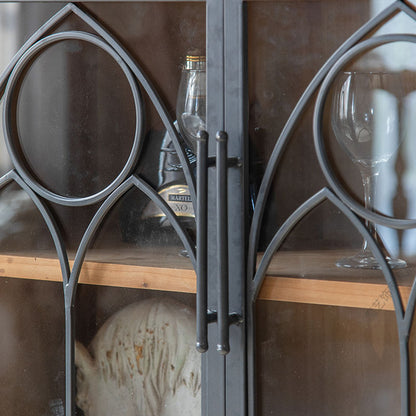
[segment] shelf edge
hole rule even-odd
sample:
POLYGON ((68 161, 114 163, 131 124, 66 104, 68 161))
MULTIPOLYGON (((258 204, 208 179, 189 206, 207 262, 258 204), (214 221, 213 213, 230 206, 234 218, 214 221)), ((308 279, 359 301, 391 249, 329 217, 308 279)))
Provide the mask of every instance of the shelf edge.
MULTIPOLYGON (((196 293, 196 280, 194 271, 187 269, 179 269, 120 264, 85 261, 80 274, 79 283, 86 284, 111 286, 116 287, 139 288, 153 290, 173 291, 177 292, 192 293, 196 293)), ((36 257, 9 255, 0 255, 0 277, 18 278, 56 282, 62 282, 61 270, 58 259, 36 257)), ((72 268, 72 261, 70 265, 72 268)))
MULTIPOLYGON (((371 309, 391 311, 394 310, 392 299, 387 284, 380 284, 310 279, 278 277, 266 277, 259 295, 259 299, 310 304, 371 309)), ((405 305, 406 305, 410 294, 410 287, 400 286, 399 289, 405 305)))

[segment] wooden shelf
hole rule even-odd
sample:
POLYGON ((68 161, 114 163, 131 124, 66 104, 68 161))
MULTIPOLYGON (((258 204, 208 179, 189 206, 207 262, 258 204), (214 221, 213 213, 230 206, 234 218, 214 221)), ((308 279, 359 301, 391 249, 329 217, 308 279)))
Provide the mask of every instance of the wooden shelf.
MULTIPOLYGON (((342 254, 336 251, 309 252, 281 252, 275 256, 270 266, 259 295, 259 299, 268 300, 372 309, 393 310, 393 304, 387 286, 380 271, 367 271, 343 270, 336 267, 335 262, 342 254)), ((124 251, 110 250, 95 250, 90 252, 83 266, 80 276, 80 283, 98 285, 191 293, 196 292, 196 278, 189 259, 180 255, 177 249, 158 251, 145 249, 124 251)), ((13 253, 0 255, 0 277, 31 279, 57 282, 62 281, 59 261, 45 252, 38 252, 36 256, 13 253)), ((408 268, 398 271, 397 276, 402 297, 406 303, 410 293, 412 280, 415 275, 415 268, 411 263, 408 268)))
MULTIPOLYGON (((394 310, 393 304, 388 287, 380 270, 362 270, 344 269, 336 267, 336 261, 342 257, 353 254, 337 250, 325 250, 327 251, 280 252, 274 256, 259 294, 259 299, 313 304, 385 310, 394 310)), ((407 304, 413 279, 416 273, 416 268, 413 262, 408 260, 408 267, 395 271, 395 276, 403 301, 407 304)))
MULTIPOLYGON (((360 308, 367 309, 390 310, 394 310, 392 299, 388 288, 386 284, 335 281, 311 279, 277 277, 267 277, 263 285, 259 295, 259 299, 268 300, 335 306, 360 308)), ((400 286, 399 289, 402 297, 406 304, 410 294, 410 287, 406 286, 400 286)))
MULTIPOLYGON (((118 252, 114 250, 95 250, 90 253, 82 266, 79 282, 83 284, 101 285, 117 287, 139 288, 190 293, 196 293, 196 281, 195 274, 188 259, 180 255, 178 251, 163 251, 163 255, 159 252, 159 256, 151 250, 122 251, 118 252), (172 267, 167 267, 168 263, 172 267)), ((45 253, 37 253, 35 257, 21 254, 6 254, 0 255, 0 276, 5 277, 32 279, 57 282, 62 281, 60 266, 58 259, 52 258, 45 253)), ((72 268, 73 261, 69 260, 72 268)))

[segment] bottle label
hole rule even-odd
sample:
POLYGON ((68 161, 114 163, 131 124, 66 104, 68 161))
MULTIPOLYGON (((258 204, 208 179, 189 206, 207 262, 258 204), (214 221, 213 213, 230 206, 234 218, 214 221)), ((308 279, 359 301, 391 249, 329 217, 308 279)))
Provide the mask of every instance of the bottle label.
MULTIPOLYGON (((174 185, 164 188, 159 191, 159 195, 165 200, 176 216, 181 217, 195 217, 192 201, 189 191, 189 186, 180 184, 182 185, 174 185)), ((143 212, 142 219, 164 217, 165 215, 161 209, 155 203, 149 203, 143 212)))
POLYGON ((190 195, 184 194, 169 194, 168 197, 168 202, 192 202, 190 195))

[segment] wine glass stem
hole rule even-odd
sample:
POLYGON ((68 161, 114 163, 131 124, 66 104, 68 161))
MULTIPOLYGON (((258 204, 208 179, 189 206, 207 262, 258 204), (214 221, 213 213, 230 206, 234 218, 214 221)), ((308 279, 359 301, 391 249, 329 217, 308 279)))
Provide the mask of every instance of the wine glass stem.
MULTIPOLYGON (((374 210, 374 202, 376 182, 377 177, 378 173, 363 171, 362 169, 361 174, 364 191, 364 205, 367 210, 372 211, 374 210)), ((376 242, 378 242, 378 238, 376 230, 376 227, 374 223, 366 219, 365 224, 370 234, 372 235, 376 242)), ((364 251, 368 250, 368 242, 364 238, 362 250, 364 251)))

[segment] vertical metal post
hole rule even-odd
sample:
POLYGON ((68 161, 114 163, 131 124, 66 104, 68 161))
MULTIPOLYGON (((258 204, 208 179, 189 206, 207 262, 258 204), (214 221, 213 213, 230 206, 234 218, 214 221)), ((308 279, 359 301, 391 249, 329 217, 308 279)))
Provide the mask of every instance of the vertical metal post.
POLYGON ((73 309, 72 305, 65 305, 65 375, 66 379, 65 386, 66 391, 65 396, 65 416, 71 416, 75 415, 75 393, 76 391, 75 384, 74 343, 74 328, 73 309))
POLYGON ((196 174, 197 188, 196 216, 197 242, 196 253, 197 251, 197 287, 196 302, 197 308, 196 312, 197 316, 197 334, 196 347, 199 352, 205 352, 208 348, 208 308, 207 255, 207 194, 208 188, 207 184, 208 178, 208 134, 204 131, 198 132, 197 151, 197 170, 196 174))
MULTIPOLYGON (((224 130, 224 20, 224 0, 206 0, 206 53, 207 65, 206 69, 207 79, 207 129, 210 137, 215 137, 217 130, 224 130)), ((215 348, 210 348, 202 357, 202 382, 201 386, 202 412, 202 416, 225 416, 226 401, 225 397, 226 393, 225 372, 226 358, 218 353, 215 348)), ((215 204, 216 196, 216 169, 209 169, 208 176, 208 200, 211 208, 208 211, 208 307, 212 310, 217 310, 217 282, 217 250, 216 233, 217 225, 216 210, 211 205, 215 204)), ((208 325, 208 342, 212 345, 216 345, 218 341, 217 324, 208 325)), ((216 152, 216 140, 210 140, 208 144, 209 156, 214 156, 216 152)))
POLYGON ((410 396, 410 381, 409 358, 409 354, 408 335, 406 334, 399 333, 400 357, 401 383, 401 416, 410 416, 411 397, 410 396))
POLYGON ((216 134, 217 146, 216 167, 217 203, 217 231, 218 285, 218 336, 217 351, 225 355, 230 351, 229 340, 229 301, 228 278, 228 182, 227 178, 228 174, 227 159, 228 159, 227 152, 228 137, 225 132, 221 131, 216 134))
POLYGON ((228 218, 229 240, 228 244, 229 262, 229 311, 240 315, 241 319, 239 325, 230 325, 229 330, 230 353, 226 355, 226 400, 227 416, 247 416, 247 396, 246 315, 246 268, 248 219, 248 139, 247 134, 248 112, 246 62, 246 34, 245 9, 248 2, 241 0, 225 0, 224 5, 224 51, 225 115, 224 129, 228 135, 228 153, 229 159, 238 158, 240 163, 228 169, 228 208, 229 214, 228 218))

